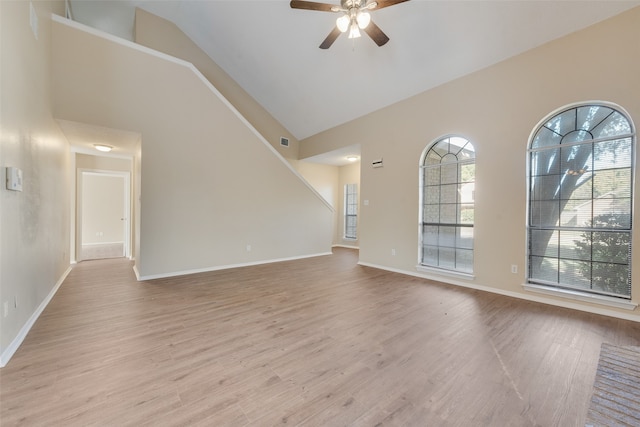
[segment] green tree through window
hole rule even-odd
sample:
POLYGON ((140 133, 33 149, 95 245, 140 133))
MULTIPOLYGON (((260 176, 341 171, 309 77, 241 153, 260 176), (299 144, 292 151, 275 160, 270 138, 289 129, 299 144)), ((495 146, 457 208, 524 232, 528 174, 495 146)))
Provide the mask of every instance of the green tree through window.
POLYGON ((529 258, 528 281, 534 283, 583 290, 595 293, 630 298, 630 251, 632 195, 631 191, 634 135, 631 123, 622 113, 606 105, 585 105, 568 109, 551 117, 537 129, 530 144, 529 157, 530 164, 528 230, 529 258))

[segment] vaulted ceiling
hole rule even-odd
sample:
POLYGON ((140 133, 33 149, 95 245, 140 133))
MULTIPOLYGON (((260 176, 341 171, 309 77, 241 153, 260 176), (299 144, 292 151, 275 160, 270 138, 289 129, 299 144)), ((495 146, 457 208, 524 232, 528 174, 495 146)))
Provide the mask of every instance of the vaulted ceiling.
MULTIPOLYGON (((199 45, 216 62, 298 139, 305 138, 495 63, 639 5, 640 1, 522 0, 501 1, 413 0, 373 12, 373 20, 392 40, 379 48, 365 35, 357 39, 349 39, 343 34, 327 51, 317 48, 333 27, 337 15, 332 13, 291 9, 288 0, 127 0, 112 1, 92 0, 70 0, 74 20, 128 39, 132 39, 135 7, 139 7, 173 22, 199 45)), ((337 4, 338 0, 326 0, 337 4)))

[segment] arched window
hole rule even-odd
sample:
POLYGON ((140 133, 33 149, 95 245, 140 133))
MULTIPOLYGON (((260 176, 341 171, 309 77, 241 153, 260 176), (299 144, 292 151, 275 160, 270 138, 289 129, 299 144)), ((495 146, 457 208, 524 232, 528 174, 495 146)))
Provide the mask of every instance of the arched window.
POLYGON ((473 145, 466 139, 458 136, 448 136, 437 141, 424 151, 421 163, 421 248, 420 265, 468 273, 473 273, 474 200, 475 190, 475 153, 473 145))
POLYGON ((601 104, 588 104, 566 109, 545 119, 532 135, 529 150, 528 245, 528 283, 631 299, 631 231, 633 163, 635 134, 631 121, 621 112, 610 106, 601 104))

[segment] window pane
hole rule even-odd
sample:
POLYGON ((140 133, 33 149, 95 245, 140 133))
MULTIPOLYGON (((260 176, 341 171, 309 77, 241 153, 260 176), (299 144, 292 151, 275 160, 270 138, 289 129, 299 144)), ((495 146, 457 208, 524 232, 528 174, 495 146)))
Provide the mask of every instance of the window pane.
POLYGON ((472 204, 462 204, 464 205, 460 205, 460 218, 459 222, 462 224, 471 224, 471 226, 474 222, 474 205, 472 204))
POLYGON ((344 204, 344 238, 354 239, 357 238, 357 211, 358 207, 357 196, 357 184, 347 184, 344 188, 345 193, 344 204))
POLYGON ((573 200, 565 201, 566 204, 561 214, 560 225, 564 227, 590 227, 592 220, 592 203, 590 198, 588 201, 580 200, 573 200))
POLYGON ((617 295, 625 296, 629 294, 630 267, 628 265, 624 265, 605 263, 593 263, 593 276, 592 285, 594 290, 599 290, 607 293, 611 293, 617 295))
POLYGON ((614 167, 621 168, 631 167, 632 163, 631 151, 631 138, 610 140, 599 142, 594 144, 594 157, 595 169, 609 169, 614 167))
POLYGON ((558 281, 558 266, 559 260, 556 258, 549 258, 535 257, 530 257, 531 279, 541 280, 543 281, 557 283, 558 281))
POLYGON ((438 247, 436 246, 424 246, 423 251, 423 264, 433 266, 438 266, 438 247))
POLYGON ((475 164, 461 164, 460 167, 461 173, 461 177, 460 181, 463 182, 471 182, 475 181, 475 164))
POLYGON ((439 217, 440 206, 438 205, 427 205, 429 206, 425 206, 424 217, 424 221, 428 223, 438 223, 439 221, 440 215, 439 217))
POLYGON ((455 248, 446 248, 441 246, 439 250, 439 255, 438 266, 444 268, 455 269, 455 248))
POLYGON ((559 283, 572 287, 576 287, 586 289, 590 289, 590 273, 591 263, 589 262, 573 260, 560 260, 559 279, 559 283))
POLYGON ((593 214, 596 222, 608 221, 608 227, 617 228, 629 228, 631 218, 630 214, 631 208, 631 199, 621 199, 601 198, 593 201, 593 214), (616 215, 616 220, 609 219, 612 215, 616 215))
POLYGON ((557 225, 559 221, 559 201, 543 201, 539 202, 531 202, 530 215, 531 226, 550 227, 557 225))
POLYGON ((586 200, 591 200, 593 195, 592 193, 593 185, 592 186, 593 181, 591 173, 584 172, 587 174, 575 177, 569 176, 564 176, 560 185, 560 199, 586 200))
POLYGON ((554 175, 534 176, 532 180, 533 200, 555 200, 558 196, 558 191, 560 191, 561 181, 561 175, 558 174, 554 175))
POLYGON ((545 125, 536 131, 530 147, 541 151, 530 151, 529 224, 529 280, 597 293, 630 298, 630 250, 632 189, 633 137, 618 138, 631 133, 631 124, 622 114, 606 106, 587 105, 565 111, 548 120, 545 125), (611 139, 595 142, 590 141, 603 138, 611 139))
POLYGON ((443 203, 456 203, 458 200, 458 184, 449 184, 440 186, 441 191, 441 195, 440 202, 443 203))
POLYGON ((424 171, 424 184, 430 186, 435 185, 439 185, 440 183, 440 169, 438 168, 425 168, 424 171))
POLYGON ((545 126, 555 132, 563 136, 572 131, 576 129, 576 111, 572 109, 557 115, 548 122, 545 126))
POLYGON ((457 224, 457 204, 440 204, 440 215, 439 222, 446 224, 457 224))
POLYGON ((439 229, 439 240, 438 242, 440 247, 454 247, 456 239, 456 232, 455 234, 456 227, 441 226, 439 229))
POLYGON ((456 183, 458 182, 458 177, 457 173, 458 169, 458 165, 456 163, 450 164, 442 165, 440 169, 441 171, 441 184, 445 184, 456 183))
POLYGON ((559 147, 554 149, 548 149, 538 152, 532 153, 531 158, 532 163, 531 166, 531 172, 532 176, 555 175, 560 175, 560 151, 559 147))
POLYGON ((607 198, 620 197, 625 198, 631 196, 631 170, 626 168, 624 169, 617 169, 601 170, 595 171, 593 178, 593 182, 594 198, 607 198))
POLYGON ((533 141, 531 147, 535 149, 536 148, 541 148, 547 146, 552 146, 559 145, 561 137, 560 135, 545 127, 542 127, 536 134, 533 141))
POLYGON ((559 253, 558 238, 559 234, 558 231, 542 230, 530 230, 530 255, 537 256, 558 257, 559 253))
POLYGON ((464 249, 473 249, 473 245, 474 231, 473 227, 457 227, 457 236, 456 247, 464 249))
POLYGON ((612 109, 607 107, 594 105, 586 106, 577 108, 578 124, 579 128, 582 129, 593 132, 593 128, 598 125, 603 123, 603 122, 613 111, 612 109))
POLYGON ((422 197, 423 201, 422 212, 423 225, 422 234, 422 264, 471 273, 473 264, 473 236, 475 176, 475 166, 473 162, 475 155, 473 145, 463 138, 454 136, 440 140, 432 146, 424 157, 422 197), (469 226, 460 227, 461 223, 469 226))
POLYGON ((593 130, 594 136, 597 139, 607 137, 612 137, 631 133, 631 127, 628 120, 618 112, 615 112, 593 130))
POLYGON ((630 234, 627 232, 612 232, 598 231, 592 233, 591 242, 592 243, 593 261, 626 264, 629 262, 630 250, 630 234))
POLYGON ((437 245, 438 241, 438 226, 431 225, 427 225, 423 227, 424 244, 425 243, 431 245, 437 245))
POLYGON ((590 260, 590 254, 580 251, 576 243, 582 240, 582 232, 578 231, 562 230, 559 233, 559 257, 566 259, 583 259, 590 260))
POLYGON ((424 189, 424 199, 426 204, 438 204, 440 200, 440 186, 429 186, 424 189))
POLYGON ((473 251, 465 249, 456 249, 456 268, 461 271, 466 272, 473 272, 473 251))
POLYGON ((425 164, 428 165, 435 165, 440 163, 442 157, 434 150, 430 150, 427 155, 425 160, 425 164))

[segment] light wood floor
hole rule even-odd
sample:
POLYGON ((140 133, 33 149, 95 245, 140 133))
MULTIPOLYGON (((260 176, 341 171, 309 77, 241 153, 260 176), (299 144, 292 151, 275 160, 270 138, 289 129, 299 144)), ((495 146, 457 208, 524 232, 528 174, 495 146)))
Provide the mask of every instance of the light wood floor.
POLYGON ((423 280, 357 265, 357 251, 337 248, 331 256, 137 283, 127 259, 87 261, 76 266, 6 368, 0 370, 1 425, 106 426, 144 425, 259 426, 584 426, 601 343, 640 345, 640 324, 542 305, 423 280))

